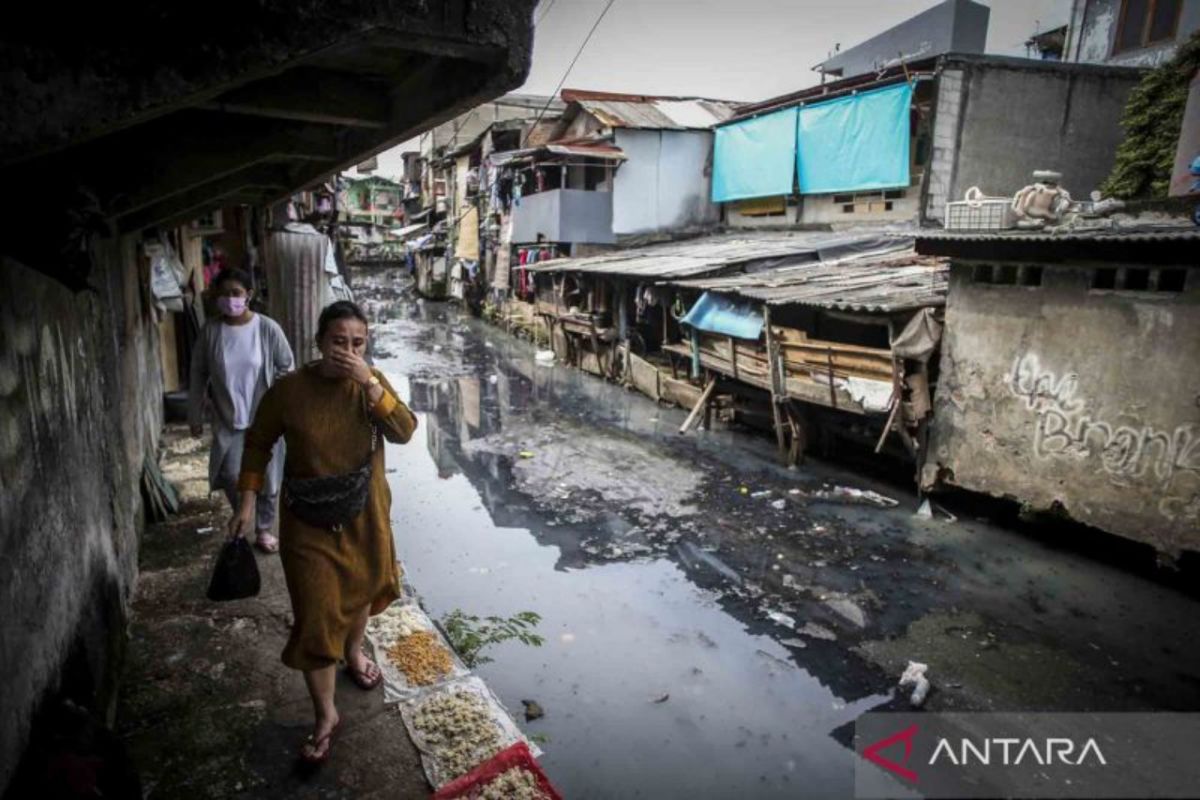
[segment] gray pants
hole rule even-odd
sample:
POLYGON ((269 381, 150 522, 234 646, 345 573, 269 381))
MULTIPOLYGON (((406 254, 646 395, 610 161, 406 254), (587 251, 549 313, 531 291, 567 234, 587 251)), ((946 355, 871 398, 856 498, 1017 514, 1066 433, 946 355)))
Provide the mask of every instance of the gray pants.
MULTIPOLYGON (((235 515, 240 507, 240 493, 237 489, 241 463, 243 432, 239 431, 231 440, 231 445, 217 473, 217 484, 225 494, 235 515)), ((276 519, 278 498, 277 494, 268 494, 264 491, 257 494, 256 509, 256 531, 272 532, 276 519)))

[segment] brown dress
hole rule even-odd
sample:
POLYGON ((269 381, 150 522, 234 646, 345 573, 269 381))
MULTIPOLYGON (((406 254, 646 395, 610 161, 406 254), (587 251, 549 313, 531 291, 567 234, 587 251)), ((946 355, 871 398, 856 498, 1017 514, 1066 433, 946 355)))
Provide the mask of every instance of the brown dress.
MULTIPOLYGON (((280 555, 293 610, 294 624, 281 658, 285 665, 300 670, 312 670, 332 665, 344 657, 345 644, 356 614, 367 605, 377 615, 400 595, 400 581, 390 520, 391 497, 385 474, 384 448, 380 442, 374 452, 369 497, 365 510, 338 533, 311 527, 300 521, 280 503, 280 555)), ((386 441, 407 443, 416 427, 416 418, 378 371, 373 371, 383 385, 384 395, 371 409, 364 389, 351 379, 333 379, 322 376, 313 363, 278 380, 263 397, 246 436, 239 490, 261 490, 274 443, 282 435, 286 444, 284 476, 302 478, 345 473, 361 467, 370 450, 372 418, 386 441)))

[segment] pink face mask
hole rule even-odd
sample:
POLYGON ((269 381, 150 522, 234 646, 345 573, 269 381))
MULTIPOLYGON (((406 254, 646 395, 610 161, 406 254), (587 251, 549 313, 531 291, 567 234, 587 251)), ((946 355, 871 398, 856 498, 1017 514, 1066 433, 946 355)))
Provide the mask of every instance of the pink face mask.
POLYGON ((225 316, 234 318, 242 316, 245 312, 247 307, 247 298, 243 296, 219 296, 216 302, 218 310, 225 316))

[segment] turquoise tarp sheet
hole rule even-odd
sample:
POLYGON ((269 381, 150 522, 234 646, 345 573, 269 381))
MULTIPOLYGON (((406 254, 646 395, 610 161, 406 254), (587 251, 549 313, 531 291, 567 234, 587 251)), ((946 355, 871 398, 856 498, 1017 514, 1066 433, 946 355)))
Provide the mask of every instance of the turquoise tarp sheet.
POLYGON ((910 108, 913 89, 912 84, 905 83, 804 107, 799 110, 797 161, 800 194, 813 194, 878 189, 909 186, 910 180, 910 108))
POLYGON ((721 334, 737 338, 755 340, 762 334, 764 320, 761 309, 744 302, 739 302, 727 297, 705 292, 680 322, 702 331, 721 334))
POLYGON ((714 143, 714 164, 712 180, 712 202, 725 202, 742 199, 792 194, 796 158, 796 130, 797 108, 793 107, 744 121, 716 128, 714 143))

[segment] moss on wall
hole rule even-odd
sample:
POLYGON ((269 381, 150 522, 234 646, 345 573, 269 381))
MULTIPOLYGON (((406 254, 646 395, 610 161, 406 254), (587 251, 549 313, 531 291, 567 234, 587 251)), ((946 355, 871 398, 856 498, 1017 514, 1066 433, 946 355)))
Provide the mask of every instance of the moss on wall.
POLYGON ((1122 119, 1125 138, 1118 150, 1114 169, 1101 188, 1104 193, 1127 199, 1144 199, 1167 197, 1175 155, 1190 83, 1200 65, 1200 31, 1180 47, 1171 60, 1148 73, 1131 94, 1122 119))

